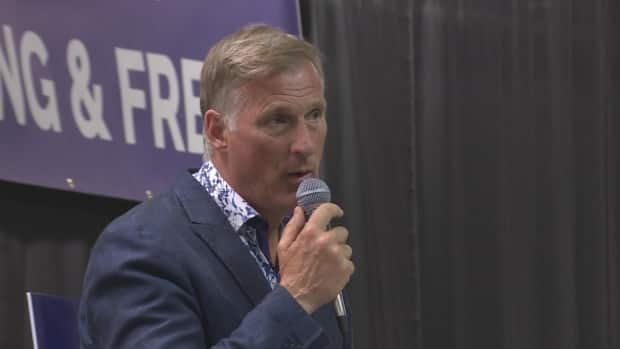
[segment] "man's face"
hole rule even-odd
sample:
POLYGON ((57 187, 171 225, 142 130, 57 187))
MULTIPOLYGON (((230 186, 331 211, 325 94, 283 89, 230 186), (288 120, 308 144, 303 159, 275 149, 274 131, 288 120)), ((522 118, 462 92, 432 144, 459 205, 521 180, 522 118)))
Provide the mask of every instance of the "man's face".
POLYGON ((304 178, 318 176, 327 129, 325 117, 325 103, 322 84, 318 74, 312 64, 306 63, 295 69, 260 80, 250 82, 242 87, 243 100, 233 129, 224 131, 226 141, 224 175, 227 180, 239 194, 268 219, 276 215, 284 214, 295 206, 296 201, 295 194, 300 183, 304 178))

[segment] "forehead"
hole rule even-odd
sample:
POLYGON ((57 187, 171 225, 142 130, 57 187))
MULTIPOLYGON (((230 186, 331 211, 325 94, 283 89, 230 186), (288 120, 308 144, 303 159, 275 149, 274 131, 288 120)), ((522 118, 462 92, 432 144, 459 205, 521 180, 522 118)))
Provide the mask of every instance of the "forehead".
POLYGON ((266 108, 272 105, 284 106, 288 104, 297 104, 301 106, 307 104, 325 104, 323 82, 319 74, 312 64, 308 62, 291 69, 269 75, 263 78, 252 80, 241 86, 245 107, 257 107, 266 108))

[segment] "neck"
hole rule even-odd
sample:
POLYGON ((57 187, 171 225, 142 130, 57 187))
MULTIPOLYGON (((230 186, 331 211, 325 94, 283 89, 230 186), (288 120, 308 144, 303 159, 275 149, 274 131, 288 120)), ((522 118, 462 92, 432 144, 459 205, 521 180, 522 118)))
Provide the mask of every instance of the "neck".
POLYGON ((276 265, 277 257, 277 246, 279 241, 280 233, 279 235, 279 230, 276 226, 276 228, 271 228, 269 229, 267 238, 268 240, 269 251, 271 262, 276 265))

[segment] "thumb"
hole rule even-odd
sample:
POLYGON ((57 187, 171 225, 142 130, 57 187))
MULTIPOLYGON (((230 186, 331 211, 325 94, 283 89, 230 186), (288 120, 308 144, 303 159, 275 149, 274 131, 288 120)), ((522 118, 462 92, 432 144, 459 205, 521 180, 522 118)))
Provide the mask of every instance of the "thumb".
POLYGON ((280 249, 288 249, 295 240, 299 234, 299 233, 305 224, 305 219, 303 209, 298 206, 294 210, 293 215, 289 221, 284 228, 278 245, 280 249))

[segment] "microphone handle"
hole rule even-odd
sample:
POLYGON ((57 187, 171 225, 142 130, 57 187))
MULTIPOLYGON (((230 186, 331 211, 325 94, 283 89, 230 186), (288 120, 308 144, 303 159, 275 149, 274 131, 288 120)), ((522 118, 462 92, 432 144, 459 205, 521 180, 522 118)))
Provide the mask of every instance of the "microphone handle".
MULTIPOLYGON (((346 335, 348 332, 348 323, 346 307, 342 294, 342 292, 339 292, 336 297, 334 301, 334 306, 338 324, 339 328, 344 340, 346 340, 346 335)), ((313 208, 310 212, 305 212, 305 218, 307 222, 307 220, 314 210, 313 208)), ((327 230, 331 229, 331 224, 328 224, 326 227, 327 230)), ((305 207, 303 211, 306 211, 305 207)))
MULTIPOLYGON (((336 297, 334 301, 334 306, 336 314, 338 324, 340 331, 343 336, 343 340, 348 331, 347 314, 346 307, 343 296, 342 297, 342 292, 339 292, 336 297)), ((331 229, 331 224, 328 224, 326 228, 327 230, 331 229)))
POLYGON ((346 308, 342 294, 340 291, 337 295, 334 301, 335 310, 337 317, 338 325, 343 336, 343 338, 348 331, 347 315, 346 308))

